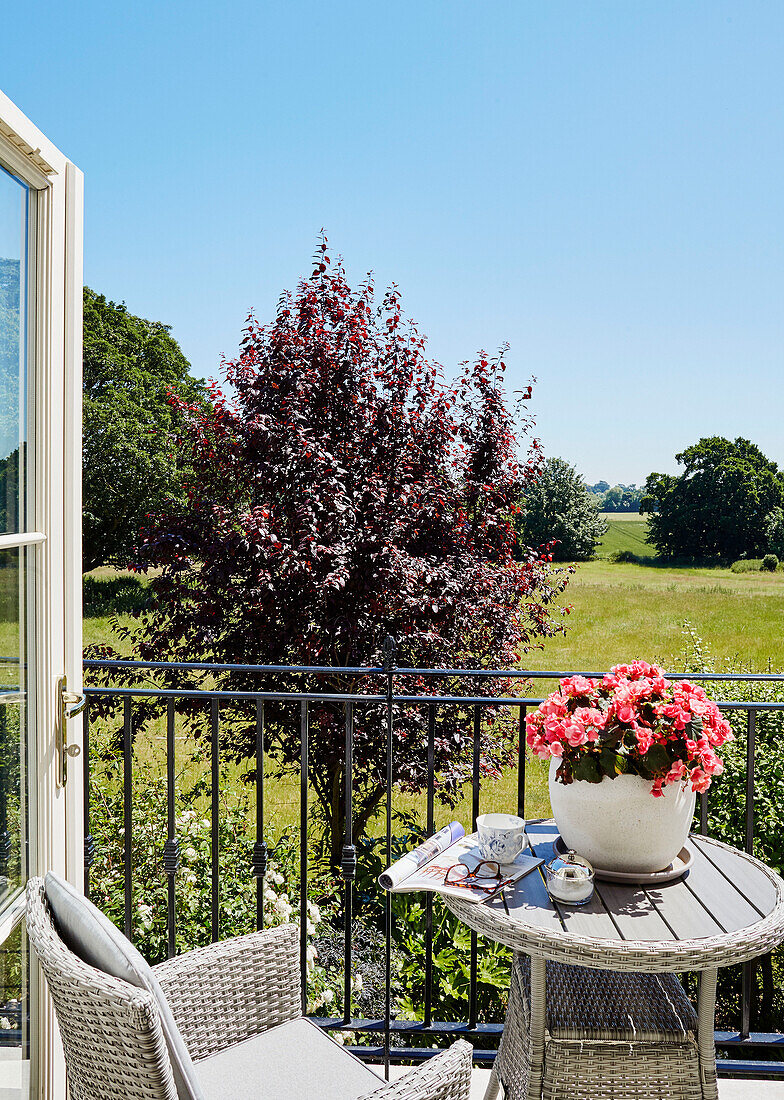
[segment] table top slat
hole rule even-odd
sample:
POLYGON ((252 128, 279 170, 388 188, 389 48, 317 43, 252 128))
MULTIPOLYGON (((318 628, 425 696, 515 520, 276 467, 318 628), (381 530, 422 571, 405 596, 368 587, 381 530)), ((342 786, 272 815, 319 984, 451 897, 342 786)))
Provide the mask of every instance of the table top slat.
MULTIPOLYGON (((600 898, 595 892, 590 902, 581 906, 572 906, 554 902, 567 931, 580 935, 613 939, 623 939, 606 910, 600 898)), ((526 829, 529 846, 535 855, 549 862, 555 855, 554 842, 559 834, 555 822, 533 822, 530 832, 526 829)))
POLYGON ((596 879, 596 889, 620 934, 620 938, 625 940, 646 941, 662 941, 673 940, 677 938, 662 918, 643 888, 636 886, 604 881, 596 879))
POLYGON ((735 886, 707 857, 700 846, 696 845, 690 840, 688 844, 693 856, 692 864, 684 881, 685 885, 699 900, 720 926, 728 933, 746 928, 761 921, 759 913, 735 886))
POLYGON ((690 838, 693 847, 698 848, 714 866, 719 869, 757 910, 761 916, 765 916, 771 912, 777 902, 777 893, 775 885, 763 871, 748 861, 737 857, 733 852, 705 841, 702 837, 694 835, 690 838))
POLYGON ((650 886, 645 890, 649 898, 664 920, 679 939, 698 939, 722 934, 725 930, 706 909, 695 894, 690 890, 685 881, 681 879, 670 883, 664 883, 655 887, 650 886))
MULTIPOLYGON (((527 923, 550 930, 564 931, 564 925, 547 892, 540 870, 538 869, 531 872, 505 891, 507 905, 511 918, 518 916, 527 923)), ((479 904, 498 913, 507 914, 500 896, 479 904)))

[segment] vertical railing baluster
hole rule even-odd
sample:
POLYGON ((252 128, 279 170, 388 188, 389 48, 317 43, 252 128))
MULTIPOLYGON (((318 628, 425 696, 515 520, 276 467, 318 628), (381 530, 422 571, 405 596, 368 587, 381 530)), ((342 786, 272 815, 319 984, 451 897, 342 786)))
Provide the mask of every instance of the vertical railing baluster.
MULTIPOLYGON (((8 831, 7 806, 8 785, 7 780, 7 722, 6 705, 1 705, 0 710, 0 877, 4 878, 7 874, 12 848, 10 835, 8 831)), ((20 707, 19 724, 22 720, 20 707)), ((21 873, 24 869, 20 868, 21 873)))
MULTIPOLYGON (((386 674, 386 862, 388 867, 392 860, 392 808, 393 786, 393 699, 396 644, 392 636, 386 636, 384 643, 384 666, 386 674)), ((384 1027, 384 1062, 385 1078, 389 1080, 391 1033, 391 944, 392 922, 391 893, 386 890, 385 905, 385 1004, 384 1027)))
POLYGON ((90 869, 94 861, 95 853, 95 846, 94 839, 91 834, 90 813, 90 768, 91 764, 90 755, 90 719, 91 705, 88 697, 83 716, 82 768, 83 772, 83 811, 84 833, 84 876, 83 887, 85 896, 89 899, 90 895, 90 869))
POLYGON ((708 800, 707 791, 700 794, 700 822, 699 829, 702 836, 707 836, 708 832, 708 800))
MULTIPOLYGON (((476 822, 479 814, 480 770, 481 704, 475 704, 473 719, 472 797, 472 832, 476 832, 476 822)), ((473 1029, 476 1025, 478 1016, 477 1005, 478 942, 477 932, 472 931, 471 935, 470 956, 469 1019, 469 1027, 473 1029)), ((477 681, 477 692, 483 690, 483 681, 477 681)))
POLYGON ((256 839, 253 850, 252 861, 252 873, 256 880, 256 929, 261 930, 264 926, 264 894, 268 857, 268 851, 264 836, 264 750, 265 716, 264 701, 258 698, 256 706, 256 793, 255 805, 256 827, 256 839))
POLYGON ((756 741, 756 710, 750 709, 747 715, 746 777, 745 806, 745 849, 748 854, 753 854, 754 828, 755 763, 756 741))
MULTIPOLYGON (((427 891, 425 898, 425 986, 424 1025, 430 1028, 432 1021, 433 973, 433 894, 427 891)), ((435 758, 435 705, 428 704, 427 756, 427 769, 428 773, 427 790, 427 821, 426 833, 429 837, 435 832, 434 813, 434 800, 435 780, 434 776, 435 758)))
POLYGON ((167 880, 167 954, 170 959, 176 954, 176 902, 175 877, 179 864, 179 845, 176 832, 175 795, 175 699, 169 698, 167 702, 166 766, 167 778, 167 837, 164 847, 163 862, 167 880))
POLYGON ((132 917, 133 893, 132 874, 132 703, 131 696, 125 696, 123 703, 123 812, 124 834, 124 933, 129 940, 133 940, 132 917))
POLYGON ((525 818, 525 791, 526 769, 526 749, 525 728, 527 709, 526 705, 520 705, 519 710, 518 753, 517 811, 517 816, 525 818))
POLYGON ((214 697, 211 701, 211 938, 214 943, 220 938, 220 850, 219 837, 220 811, 219 788, 220 779, 219 714, 219 697, 214 697))
POLYGON ((353 883, 356 873, 356 850, 353 843, 353 760, 354 708, 353 702, 346 702, 345 710, 345 830, 341 864, 344 886, 344 1023, 349 1024, 351 1017, 352 978, 353 967, 352 956, 352 931, 353 883))
MULTIPOLYGON (((755 754, 756 748, 756 710, 750 709, 747 713, 746 778, 745 803, 745 851, 753 855, 754 837, 755 754)), ((754 982, 756 967, 755 962, 748 962, 743 965, 742 977, 741 1038, 748 1038, 751 1024, 752 987, 754 982)))
POLYGON ((308 728, 309 714, 307 701, 302 701, 300 706, 301 766, 300 785, 300 957, 301 979, 301 1008, 303 1016, 307 1010, 307 909, 308 863, 307 843, 308 835, 308 740, 309 732, 308 728))

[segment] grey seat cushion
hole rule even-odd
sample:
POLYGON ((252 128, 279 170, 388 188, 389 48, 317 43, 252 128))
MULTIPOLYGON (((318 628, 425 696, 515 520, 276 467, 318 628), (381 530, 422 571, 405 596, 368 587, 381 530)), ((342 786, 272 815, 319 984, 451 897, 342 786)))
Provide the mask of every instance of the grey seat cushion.
POLYGON ((85 963, 107 974, 149 991, 155 997, 159 1011, 163 1033, 168 1049, 179 1100, 205 1100, 194 1066, 159 983, 148 964, 130 942, 99 909, 58 875, 50 872, 45 875, 45 889, 47 900, 57 932, 67 947, 85 963))
POLYGON ((278 1025, 261 1034, 198 1062, 196 1068, 206 1100, 353 1100, 385 1084, 380 1076, 331 1039, 316 1025, 303 1018, 278 1025))

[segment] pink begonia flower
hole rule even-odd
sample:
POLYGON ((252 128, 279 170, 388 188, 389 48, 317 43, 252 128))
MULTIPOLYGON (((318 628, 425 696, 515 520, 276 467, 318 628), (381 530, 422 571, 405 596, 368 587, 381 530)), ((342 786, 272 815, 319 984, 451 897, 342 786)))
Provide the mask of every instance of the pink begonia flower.
POLYGON ((690 780, 694 790, 706 791, 713 775, 721 774, 723 766, 714 750, 733 738, 731 727, 701 686, 685 681, 670 683, 659 666, 638 660, 628 664, 617 664, 599 681, 580 675, 564 678, 557 691, 550 694, 526 721, 526 741, 532 752, 542 759, 564 756, 573 764, 587 747, 600 743, 604 734, 625 738, 633 734, 634 748, 630 750, 628 744, 620 751, 631 751, 638 758, 644 757, 654 744, 678 746, 675 751, 686 758, 674 760, 664 778, 652 782, 652 795, 662 797, 664 784, 690 780))
POLYGON ((709 774, 718 774, 717 767, 723 770, 723 766, 720 760, 716 755, 711 748, 705 748, 699 754, 700 762, 703 769, 709 774))
POLYGON ((650 732, 640 727, 635 730, 638 751, 643 755, 648 752, 653 742, 653 738, 650 732))
POLYGON ((575 748, 585 744, 588 740, 587 732, 583 724, 573 720, 565 724, 564 729, 564 736, 570 746, 575 748))
POLYGON ((687 772, 687 768, 683 761, 679 760, 675 760, 671 766, 670 769, 665 778, 665 783, 669 784, 677 782, 683 779, 687 772))
POLYGON ((704 793, 710 786, 711 780, 709 775, 708 775, 698 767, 692 770, 691 775, 692 790, 699 793, 704 793))
POLYGON ((543 714, 547 715, 564 716, 567 712, 567 700, 557 693, 548 696, 541 705, 539 709, 543 714))
POLYGON ((580 697, 588 695, 595 691, 596 685, 595 681, 580 675, 577 675, 570 678, 563 679, 560 684, 561 692, 566 695, 573 697, 580 697))
POLYGON ((596 708, 578 708, 574 711, 573 720, 579 722, 584 726, 586 734, 586 740, 593 743, 598 739, 600 732, 604 729, 606 722, 606 715, 596 708))

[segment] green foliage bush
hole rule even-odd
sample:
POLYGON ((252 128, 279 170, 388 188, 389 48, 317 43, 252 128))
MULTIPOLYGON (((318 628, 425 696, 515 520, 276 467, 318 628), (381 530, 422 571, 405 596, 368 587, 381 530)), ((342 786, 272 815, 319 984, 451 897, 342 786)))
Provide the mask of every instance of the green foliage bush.
POLYGON ((775 572, 784 570, 784 562, 780 561, 775 554, 769 554, 762 558, 746 558, 733 562, 730 568, 732 572, 738 574, 765 571, 775 572))
POLYGON ((628 485, 616 485, 603 491, 598 487, 607 483, 601 482, 588 488, 596 496, 599 509, 605 512, 638 512, 642 498, 643 491, 634 484, 628 485))
POLYGON ((730 568, 732 572, 738 574, 750 572, 759 572, 762 566, 762 559, 746 558, 733 562, 730 568))
POLYGON ((607 560, 612 563, 650 564, 650 559, 638 555, 628 550, 618 550, 610 553, 607 560))

